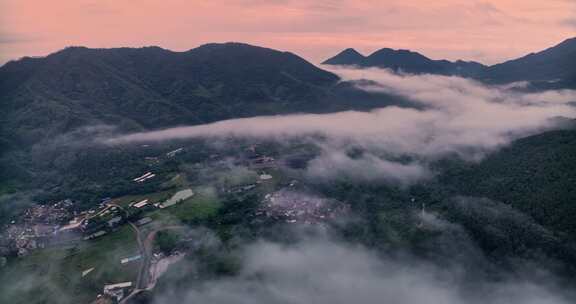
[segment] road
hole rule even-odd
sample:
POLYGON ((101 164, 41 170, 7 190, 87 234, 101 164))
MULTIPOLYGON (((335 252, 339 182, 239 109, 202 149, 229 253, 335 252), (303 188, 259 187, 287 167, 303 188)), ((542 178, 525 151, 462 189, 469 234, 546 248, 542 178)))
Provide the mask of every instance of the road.
MULTIPOLYGON (((166 230, 186 229, 186 226, 177 226, 179 225, 171 226, 161 227, 149 232, 145 239, 143 236, 143 232, 132 222, 128 222, 128 223, 134 231, 138 245, 140 254, 142 256, 139 270, 134 289, 128 296, 121 300, 119 304, 126 304, 133 297, 143 291, 148 290, 149 280, 149 270, 155 238, 158 232, 166 230)), ((107 204, 110 206, 116 207, 127 213, 124 207, 114 203, 107 204)))
POLYGON ((126 304, 133 297, 143 291, 149 290, 149 274, 150 264, 152 257, 154 245, 154 241, 158 232, 166 230, 186 229, 186 226, 171 226, 161 227, 150 232, 148 234, 145 239, 142 236, 142 231, 137 226, 130 222, 129 223, 133 229, 134 229, 139 247, 139 250, 142 257, 139 271, 134 290, 118 304, 126 304))
MULTIPOLYGON (((128 222, 132 229, 133 229, 140 253, 142 257, 140 266, 134 290, 127 296, 122 300, 121 300, 119 304, 127 303, 128 300, 137 294, 142 290, 138 287, 141 285, 142 279, 147 271, 147 264, 145 260, 146 245, 144 244, 142 234, 144 233, 132 222, 128 222)), ((114 203, 110 203, 107 205, 117 207, 123 211, 127 214, 126 210, 121 206, 114 203)))

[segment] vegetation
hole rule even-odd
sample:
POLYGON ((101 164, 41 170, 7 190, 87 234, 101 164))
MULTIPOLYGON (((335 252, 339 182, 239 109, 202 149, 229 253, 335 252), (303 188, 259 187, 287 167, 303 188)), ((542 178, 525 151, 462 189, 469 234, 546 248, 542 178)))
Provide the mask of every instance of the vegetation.
MULTIPOLYGON (((447 264, 464 256, 460 252, 477 246, 492 264, 514 271, 517 260, 525 260, 540 266, 549 266, 549 258, 558 261, 554 269, 569 278, 576 278, 576 221, 576 130, 553 131, 519 140, 477 164, 465 163, 454 159, 440 160, 433 164, 442 174, 432 181, 407 188, 352 180, 322 181, 308 180, 302 172, 309 160, 319 153, 318 148, 302 142, 262 143, 258 146, 267 155, 282 159, 288 168, 249 168, 245 165, 248 143, 240 139, 229 139, 223 144, 233 148, 217 149, 213 143, 200 139, 151 144, 108 145, 98 141, 122 132, 148 130, 178 125, 205 123, 229 118, 296 112, 323 112, 347 109, 366 109, 390 104, 405 105, 401 99, 358 91, 349 83, 339 83, 335 75, 321 70, 294 55, 240 44, 211 44, 187 52, 175 53, 157 48, 97 50, 82 48, 70 48, 41 59, 25 59, 0 67, 0 108, 6 119, 0 120, 0 226, 34 201, 45 203, 72 198, 78 211, 93 207, 107 197, 126 208, 130 202, 148 199, 153 203, 166 200, 178 190, 191 188, 195 195, 171 207, 144 213, 155 221, 142 228, 146 233, 160 227, 185 225, 210 229, 216 244, 207 247, 172 230, 158 231, 155 245, 167 255, 181 246, 191 250, 186 267, 173 267, 168 273, 181 286, 206 279, 237 274, 241 266, 236 250, 240 244, 264 238, 283 241, 290 238, 284 222, 257 215, 264 196, 286 186, 293 178, 302 182, 303 188, 335 200, 351 219, 345 223, 330 223, 337 237, 372 248, 381 253, 400 252, 447 264), (155 177, 141 184, 132 180, 146 172, 154 172, 155 177), (434 223, 450 222, 448 229, 435 229, 434 223), (183 153, 171 157, 166 153, 183 147, 183 153), (265 181, 258 179, 261 173, 271 174, 272 179, 265 181), (460 247, 447 245, 456 238, 460 247)), ((13 258, 0 273, 0 302, 19 303, 75 303, 92 301, 104 284, 135 280, 137 267, 120 265, 120 259, 138 254, 137 242, 131 227, 125 224, 118 230, 95 240, 40 250, 25 258, 13 258), (95 269, 82 278, 81 272, 91 268, 95 269)), ((483 261, 467 262, 463 265, 481 268, 483 261)))
POLYGON ((120 260, 137 254, 138 250, 133 231, 129 226, 124 226, 119 230, 92 241, 45 249, 35 252, 29 256, 12 261, 0 272, 0 303, 27 303, 31 304, 64 303, 87 303, 95 299, 96 295, 102 292, 102 287, 106 284, 135 280, 137 268, 130 265, 121 265, 120 260), (82 272, 94 267, 93 271, 82 277, 82 272))
MULTIPOLYGON (((6 119, 0 120, 0 193, 29 189, 42 190, 34 196, 41 202, 72 197, 90 206, 98 202, 102 195, 115 197, 154 191, 156 186, 153 182, 148 189, 136 188, 128 177, 138 176, 151 167, 158 169, 160 174, 175 171, 168 161, 156 166, 154 162, 145 160, 146 156, 157 156, 158 147, 150 149, 143 146, 109 146, 94 142, 95 139, 105 139, 119 133, 205 123, 231 118, 301 112, 329 112, 354 109, 364 110, 387 105, 408 105, 400 98, 361 91, 346 83, 338 83, 338 76, 320 69, 293 54, 236 43, 206 45, 186 52, 176 53, 154 47, 135 49, 126 48, 110 49, 68 48, 43 58, 26 58, 0 66, 0 111, 6 119)), ((200 151, 196 156, 205 157, 200 151)))
POLYGON ((506 203, 531 216, 543 225, 553 230, 564 233, 572 239, 576 239, 576 223, 573 219, 576 214, 576 190, 574 186, 576 182, 576 131, 572 130, 554 131, 518 140, 512 145, 490 156, 479 164, 454 168, 443 175, 440 182, 448 185, 451 191, 463 194, 490 198, 506 203))
POLYGON ((171 214, 179 220, 186 223, 191 223, 204 220, 215 216, 221 206, 221 203, 213 190, 207 189, 198 189, 194 196, 174 206, 167 208, 167 212, 171 214))
POLYGON ((165 231, 159 231, 156 236, 155 240, 155 244, 161 252, 167 255, 171 254, 177 248, 179 240, 180 242, 181 236, 179 233, 168 230, 165 231))

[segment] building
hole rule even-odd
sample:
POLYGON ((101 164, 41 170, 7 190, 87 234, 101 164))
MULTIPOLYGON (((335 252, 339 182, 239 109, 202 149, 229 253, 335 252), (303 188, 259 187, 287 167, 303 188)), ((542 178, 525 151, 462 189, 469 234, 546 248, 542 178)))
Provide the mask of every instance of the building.
POLYGON ((142 257, 141 255, 137 255, 135 256, 134 256, 126 258, 121 259, 121 264, 125 264, 141 259, 142 257))
POLYGON ((108 226, 110 227, 114 227, 118 225, 122 222, 122 218, 121 216, 117 216, 107 221, 108 226))
POLYGON ((159 208, 164 208, 172 206, 185 200, 193 196, 194 192, 190 189, 186 189, 177 192, 169 199, 161 204, 159 208))
POLYGON ((137 208, 141 208, 147 205, 149 201, 148 199, 145 199, 132 205, 133 207, 137 208))
POLYGON ((85 237, 84 236, 84 240, 88 240, 96 238, 104 235, 108 233, 107 232, 103 230, 99 230, 101 231, 98 231, 85 237))
POLYGON ((105 285, 103 291, 104 294, 116 299, 117 302, 120 302, 121 299, 124 298, 124 294, 126 289, 132 287, 133 283, 131 282, 122 282, 124 283, 119 283, 115 284, 105 285))

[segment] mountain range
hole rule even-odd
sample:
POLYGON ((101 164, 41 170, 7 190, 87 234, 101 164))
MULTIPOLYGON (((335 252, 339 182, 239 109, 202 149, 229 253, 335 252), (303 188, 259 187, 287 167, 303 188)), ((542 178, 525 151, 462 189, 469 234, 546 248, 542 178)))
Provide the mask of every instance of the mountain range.
POLYGON ((487 66, 477 62, 459 60, 454 62, 446 60, 433 60, 419 53, 408 50, 396 50, 388 48, 384 48, 366 56, 351 48, 345 50, 323 62, 327 65, 350 65, 360 67, 371 67, 384 68, 415 74, 425 74, 454 75, 475 78, 490 83, 503 83, 521 81, 528 81, 551 84, 556 82, 556 87, 568 87, 576 84, 576 37, 564 41, 557 45, 542 51, 529 54, 520 58, 511 60, 491 66, 487 66))
POLYGON ((26 58, 6 64, 0 70, 1 110, 10 118, 6 127, 22 137, 10 139, 17 143, 26 144, 88 124, 120 124, 130 128, 156 128, 184 124, 198 124, 233 117, 284 112, 288 103, 291 109, 305 110, 312 107, 323 89, 334 85, 339 80, 336 75, 322 70, 293 54, 240 44, 230 43, 226 44, 210 44, 185 52, 174 52, 156 47, 107 49, 91 49, 80 47, 71 47, 43 58, 26 58))
MULTIPOLYGON (((157 47, 101 49, 70 47, 42 58, 25 58, 9 62, 0 68, 0 110, 3 116, 0 120, 0 194, 17 180, 27 180, 48 170, 34 165, 35 159, 30 156, 59 136, 87 126, 113 126, 120 132, 150 130, 183 125, 201 124, 232 118, 293 113, 321 113, 350 110, 366 110, 391 105, 414 106, 401 97, 368 92, 354 88, 354 84, 341 81, 337 75, 321 69, 294 54, 240 43, 207 44, 184 52, 175 52, 157 47)), ((514 60, 488 67, 475 62, 432 60, 418 53, 402 50, 382 49, 367 57, 350 48, 324 63, 330 64, 385 67, 415 73, 428 73, 474 77, 489 82, 526 81, 539 81, 547 87, 575 87, 576 78, 576 47, 576 39, 568 39, 555 47, 514 60)))
POLYGON ((200 124, 224 119, 260 115, 271 115, 295 112, 322 112, 362 108, 362 101, 347 105, 347 94, 359 94, 367 107, 386 104, 381 100, 371 99, 367 94, 348 85, 339 83, 339 77, 321 69, 291 53, 237 43, 204 45, 186 52, 174 52, 157 47, 104 49, 92 49, 81 47, 70 47, 43 58, 25 58, 5 64, 0 70, 0 109, 5 117, 0 123, 2 130, 10 130, 0 137, 4 147, 29 145, 85 125, 114 125, 126 130, 142 130, 181 125, 200 124))
POLYGON ((88 126, 113 126, 119 132, 150 130, 185 125, 203 124, 225 119, 263 115, 274 115, 300 112, 313 113, 331 112, 355 109, 363 110, 390 105, 402 105, 404 101, 397 97, 371 93, 357 89, 351 84, 343 82, 333 73, 321 69, 294 54, 240 43, 207 44, 184 52, 175 52, 157 47, 101 49, 70 47, 41 58, 25 58, 9 62, 0 68, 0 144, 0 194, 13 189, 15 184, 28 184, 34 180, 45 180, 63 175, 63 163, 56 160, 41 161, 39 155, 48 155, 45 148, 60 136, 88 126), (56 168, 54 175, 45 176, 56 168))
POLYGON ((388 48, 384 48, 377 51, 368 56, 364 56, 354 49, 350 48, 323 62, 323 64, 332 65, 349 65, 361 67, 374 67, 391 69, 395 71, 401 71, 414 74, 423 73, 447 75, 451 75, 470 76, 475 75, 487 67, 481 63, 460 61, 453 62, 446 60, 433 60, 419 53, 408 50, 396 50, 388 48))
MULTIPOLYGON (((42 58, 23 58, 0 66, 0 227, 19 215, 28 204, 53 202, 68 198, 74 201, 79 212, 98 205, 102 199, 161 193, 185 176, 220 180, 219 166, 236 166, 226 157, 248 151, 231 138, 219 151, 211 138, 194 140, 110 146, 93 142, 94 137, 188 125, 202 124, 234 118, 295 113, 322 113, 352 110, 368 110, 385 106, 416 107, 401 97, 365 91, 291 53, 239 43, 206 44, 182 53, 156 47, 101 49, 70 47, 42 58), (151 183, 139 184, 132 179, 152 170, 158 175, 151 183), (183 155, 171 158, 168 151, 179 151, 185 143, 183 155)), ((339 182, 311 183, 327 195, 349 203, 352 209, 367 220, 342 233, 370 245, 381 244, 414 245, 415 253, 428 252, 427 248, 444 249, 453 239, 440 239, 439 243, 428 243, 428 238, 437 234, 436 228, 427 229, 402 220, 422 212, 422 217, 413 217, 422 223, 425 208, 431 210, 430 227, 445 226, 433 214, 445 214, 466 228, 471 237, 499 266, 509 257, 515 262, 527 257, 564 261, 566 277, 574 278, 576 227, 573 217, 576 212, 576 131, 574 119, 558 118, 565 127, 521 138, 475 162, 467 162, 453 156, 429 164, 439 170, 435 178, 407 188, 345 179, 339 182), (445 199, 458 196, 477 197, 496 201, 508 208, 457 209, 445 199), (520 217, 510 220, 500 214, 502 210, 520 217), (539 238, 535 231, 546 236, 539 238)), ((367 57, 350 48, 324 63, 330 65, 353 65, 361 67, 381 67, 405 72, 465 76, 489 83, 528 81, 538 83, 533 89, 576 88, 576 39, 570 39, 552 48, 493 66, 487 66, 474 62, 433 60, 413 51, 382 49, 367 57)), ((226 234, 243 231, 251 217, 246 211, 257 199, 250 196, 246 200, 225 202, 214 218, 206 222, 226 234), (235 220, 242 229, 221 227, 235 220)), ((290 155, 299 149, 311 154, 319 152, 304 142, 283 142, 267 148, 272 156, 290 155)), ((362 147, 350 147, 348 158, 363 162, 362 147)), ((296 153, 294 171, 307 167, 306 156, 296 153)), ((460 248, 445 255, 449 259, 458 258, 460 248)), ((343 120, 341 129, 357 127, 343 120)), ((462 229, 455 226, 446 231, 451 234, 462 229)), ((412 156, 398 160, 409 162, 412 156)), ((237 191, 225 191, 235 197, 237 191)))
POLYGON ((0 304, 576 304, 576 0, 381 0, 377 1, 327 0, 98 0, 52 1, 0 0, 0 304))

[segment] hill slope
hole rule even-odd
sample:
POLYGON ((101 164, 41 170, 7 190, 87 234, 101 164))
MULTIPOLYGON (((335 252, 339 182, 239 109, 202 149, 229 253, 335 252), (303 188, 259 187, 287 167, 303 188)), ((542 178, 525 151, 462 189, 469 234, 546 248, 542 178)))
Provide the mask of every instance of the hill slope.
POLYGON ((447 172, 441 179, 441 183, 452 186, 455 192, 463 194, 490 198, 507 203, 529 215, 545 226, 564 233, 568 234, 570 238, 576 239, 576 224, 573 219, 576 214, 576 190, 573 186, 576 182, 576 130, 561 130, 548 132, 515 141, 512 145, 492 155, 477 165, 468 166, 447 172))
POLYGON ((294 54, 238 43, 209 44, 184 52, 174 52, 157 47, 104 49, 92 49, 81 47, 71 47, 43 58, 26 58, 8 63, 0 68, 0 111, 3 115, 0 121, 0 194, 12 191, 16 184, 27 184, 36 179, 43 186, 67 174, 75 161, 84 158, 82 150, 67 146, 64 154, 65 139, 80 131, 81 136, 94 136, 94 132, 81 130, 86 127, 111 126, 122 132, 157 129, 182 125, 200 124, 232 118, 301 112, 316 113, 355 109, 360 110, 393 104, 398 105, 403 102, 400 98, 370 93, 357 89, 350 83, 340 82, 336 75, 318 68, 294 54), (56 139, 60 142, 58 149, 48 152, 56 139))
POLYGON ((336 65, 362 65, 367 58, 361 54, 353 48, 349 48, 344 50, 335 56, 326 60, 321 64, 336 65))
POLYGON ((2 121, 4 129, 9 130, 9 141, 15 144, 28 144, 49 136, 62 133, 86 124, 105 124, 124 125, 128 128, 157 128, 172 125, 201 123, 233 117, 275 113, 313 108, 324 88, 335 84, 338 80, 337 76, 319 69, 293 54, 241 44, 229 43, 205 45, 187 52, 178 53, 154 47, 137 49, 105 49, 69 48, 41 59, 28 58, 6 64, 0 69, 1 109, 7 119, 2 121))
POLYGON ((484 71, 482 78, 488 81, 500 83, 519 81, 542 81, 546 82, 555 81, 559 81, 576 80, 576 38, 568 39, 557 45, 539 52, 529 54, 520 58, 491 66, 484 71))

